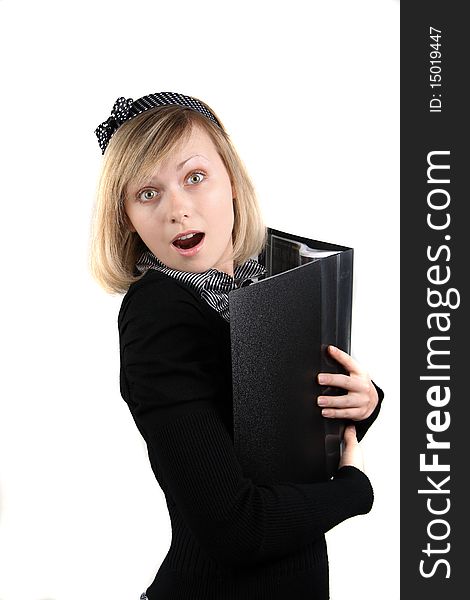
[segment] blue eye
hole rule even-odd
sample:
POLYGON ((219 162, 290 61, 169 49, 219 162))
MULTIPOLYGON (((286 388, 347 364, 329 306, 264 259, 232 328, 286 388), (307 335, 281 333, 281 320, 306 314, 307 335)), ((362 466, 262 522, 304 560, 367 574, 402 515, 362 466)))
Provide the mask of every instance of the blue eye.
POLYGON ((156 195, 156 191, 151 189, 147 189, 140 192, 137 197, 140 202, 145 202, 151 200, 153 200, 155 196, 156 195), (143 194, 145 199, 143 201, 142 198, 143 194), (155 194, 155 195, 151 196, 149 195, 151 194, 155 194))
MULTIPOLYGON (((190 180, 195 177, 199 176, 204 177, 205 175, 205 173, 198 171, 196 171, 191 174, 188 179, 190 180)), ((192 184, 193 183, 198 183, 203 180, 201 179, 200 179, 196 181, 193 180, 192 184)))

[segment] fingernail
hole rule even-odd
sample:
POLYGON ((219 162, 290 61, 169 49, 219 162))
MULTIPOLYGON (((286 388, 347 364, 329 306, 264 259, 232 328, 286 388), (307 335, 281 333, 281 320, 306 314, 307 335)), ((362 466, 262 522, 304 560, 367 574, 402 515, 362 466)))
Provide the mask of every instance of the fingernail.
POLYGON ((318 400, 317 401, 319 406, 325 406, 327 405, 327 401, 323 398, 318 398, 318 400))
POLYGON ((332 416, 332 411, 328 409, 323 409, 322 411, 322 415, 328 417, 328 416, 332 416))
POLYGON ((327 378, 323 375, 319 375, 318 378, 319 383, 322 384, 326 383, 327 382, 327 378))

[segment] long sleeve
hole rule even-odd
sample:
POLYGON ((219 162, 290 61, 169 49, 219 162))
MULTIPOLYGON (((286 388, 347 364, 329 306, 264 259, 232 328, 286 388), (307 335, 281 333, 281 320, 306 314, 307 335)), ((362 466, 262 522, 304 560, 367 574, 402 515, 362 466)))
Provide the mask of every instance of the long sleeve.
POLYGON ((244 476, 227 429, 221 417, 223 403, 229 401, 222 397, 222 376, 216 368, 220 348, 203 312, 189 292, 165 279, 151 279, 136 288, 123 305, 119 317, 119 327, 124 393, 135 421, 145 438, 168 494, 176 504, 187 525, 206 552, 221 564, 232 566, 253 565, 286 555, 311 542, 346 519, 369 511, 373 501, 372 487, 366 475, 354 467, 342 467, 332 481, 312 484, 284 482, 273 485, 257 485, 244 476))
POLYGON ((365 419, 358 421, 352 422, 355 426, 356 430, 356 434, 358 441, 361 441, 367 431, 372 424, 377 418, 380 411, 382 402, 384 397, 384 393, 382 389, 372 380, 372 383, 376 389, 378 394, 378 402, 373 412, 365 419))

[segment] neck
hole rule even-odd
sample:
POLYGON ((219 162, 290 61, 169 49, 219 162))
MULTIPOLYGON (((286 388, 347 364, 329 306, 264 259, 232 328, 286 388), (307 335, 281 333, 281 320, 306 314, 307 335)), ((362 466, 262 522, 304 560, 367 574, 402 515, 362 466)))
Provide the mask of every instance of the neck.
POLYGON ((234 276, 234 265, 233 260, 229 260, 221 265, 213 267, 217 269, 220 271, 225 273, 229 275, 233 278, 234 276))

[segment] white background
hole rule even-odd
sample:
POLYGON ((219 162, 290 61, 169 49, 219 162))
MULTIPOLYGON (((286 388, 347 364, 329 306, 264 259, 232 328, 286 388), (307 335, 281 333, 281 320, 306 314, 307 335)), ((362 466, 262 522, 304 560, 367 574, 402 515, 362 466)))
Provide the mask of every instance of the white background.
POLYGON ((87 272, 90 216, 102 157, 93 129, 107 118, 118 96, 135 98, 157 91, 176 91, 204 99, 221 117, 254 181, 268 226, 355 247, 355 280, 352 353, 386 392, 382 413, 362 443, 376 501, 370 514, 347 520, 328 534, 332 600, 396 600, 399 596, 399 336, 399 3, 395 0, 255 2, 144 2, 80 2, 0 0, 0 51, 2 58, 1 129, 2 201, 2 381, 0 425, 0 600, 136 600, 153 579, 170 543, 170 529, 164 497, 150 468, 144 443, 120 394, 117 316, 122 296, 105 294, 87 272))

